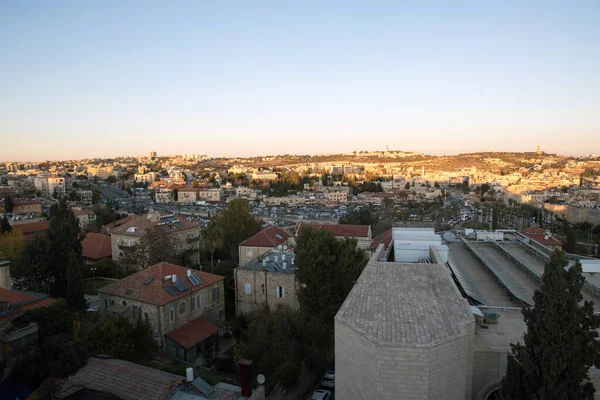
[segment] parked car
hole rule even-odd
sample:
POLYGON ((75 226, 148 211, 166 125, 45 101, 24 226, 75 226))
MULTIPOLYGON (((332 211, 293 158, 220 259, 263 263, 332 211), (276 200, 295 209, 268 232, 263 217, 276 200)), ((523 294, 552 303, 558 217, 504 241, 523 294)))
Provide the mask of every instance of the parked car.
POLYGON ((329 369, 324 376, 321 381, 321 386, 330 388, 334 388, 335 386, 335 370, 333 369, 329 369))
POLYGON ((311 400, 330 400, 331 398, 331 392, 327 390, 325 390, 319 389, 314 392, 311 398, 311 400))

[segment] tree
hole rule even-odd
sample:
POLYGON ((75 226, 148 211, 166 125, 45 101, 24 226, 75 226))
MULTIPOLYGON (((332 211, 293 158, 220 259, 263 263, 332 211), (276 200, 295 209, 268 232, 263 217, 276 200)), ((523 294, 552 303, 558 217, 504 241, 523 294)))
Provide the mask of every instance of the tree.
POLYGON ((242 241, 252 236, 260 231, 261 223, 255 219, 251 214, 252 207, 245 199, 237 198, 229 202, 228 208, 216 217, 215 221, 222 235, 222 245, 224 250, 228 253, 230 258, 237 261, 239 257, 238 246, 242 241))
POLYGON ((76 192, 78 191, 72 190, 69 194, 68 199, 69 197, 69 201, 79 201, 81 200, 81 196, 76 192))
POLYGON ((113 175, 108 176, 105 180, 106 182, 110 184, 114 184, 117 180, 117 178, 113 175))
POLYGON ((48 230, 45 235, 36 236, 32 241, 27 244, 20 259, 15 268, 15 277, 21 287, 25 289, 38 290, 44 290, 49 289, 51 295, 55 297, 66 297, 68 281, 67 267, 74 260, 81 264, 82 247, 81 242, 84 236, 79 227, 78 220, 67 206, 66 199, 62 198, 57 205, 53 205, 51 209, 51 218, 48 230))
POLYGON ((10 195, 6 195, 4 199, 4 208, 6 213, 12 213, 14 209, 15 203, 11 196, 10 195))
POLYGON ((18 229, 13 231, 5 232, 0 235, 0 258, 11 262, 11 268, 15 268, 16 263, 20 260, 24 247, 22 233, 18 229))
POLYGON ((217 247, 220 242, 222 237, 222 233, 218 224, 214 221, 210 221, 205 228, 202 233, 202 239, 206 250, 210 252, 211 260, 211 272, 214 272, 214 253, 217 247))
POLYGON ((152 329, 147 321, 142 321, 138 319, 134 325, 128 318, 121 316, 103 319, 92 332, 91 339, 95 352, 101 354, 106 354, 114 358, 127 360, 134 362, 144 362, 150 359, 154 349, 155 344, 152 334, 152 329))
POLYGON ((506 399, 563 399, 568 400, 593 399, 595 390, 589 379, 588 371, 591 366, 600 366, 600 343, 597 330, 600 326, 600 316, 594 315, 593 303, 588 301, 579 304, 582 300, 581 290, 585 281, 579 261, 566 271, 565 253, 556 250, 553 254, 542 277, 541 289, 534 292, 534 308, 524 307, 522 311, 527 328, 523 343, 512 344, 507 365, 506 375, 502 383, 501 395, 506 399))
POLYGON ((565 252, 569 253, 573 253, 575 249, 575 246, 577 242, 577 236, 575 231, 571 230, 569 230, 566 235, 566 242, 564 248, 565 252))
POLYGON ((309 316, 315 316, 333 324, 333 318, 341 306, 365 266, 366 262, 364 251, 357 247, 357 241, 353 239, 338 240, 329 231, 304 228, 297 241, 295 252, 295 262, 297 267, 296 276, 299 283, 298 298, 302 312, 309 316))
POLYGON ((87 309, 87 304, 83 292, 81 276, 82 262, 81 257, 79 257, 74 253, 71 252, 67 269, 67 290, 66 297, 68 305, 75 311, 82 312, 87 309))
POLYGON ((4 215, 0 220, 0 235, 5 233, 9 233, 12 231, 12 227, 6 215, 4 215))
POLYGON ((371 209, 367 207, 363 207, 358 210, 353 211, 341 217, 338 222, 339 224, 354 225, 370 225, 373 230, 379 219, 376 215, 374 215, 371 209))
POLYGON ((179 265, 183 263, 183 249, 182 245, 177 237, 168 231, 164 230, 159 227, 147 230, 138 242, 122 259, 121 264, 133 270, 140 270, 161 262, 166 262, 179 265))

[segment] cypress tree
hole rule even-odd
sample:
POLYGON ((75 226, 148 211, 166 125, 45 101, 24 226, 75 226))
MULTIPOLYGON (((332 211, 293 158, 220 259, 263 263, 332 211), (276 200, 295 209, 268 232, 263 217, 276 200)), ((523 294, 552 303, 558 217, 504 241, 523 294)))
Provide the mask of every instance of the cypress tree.
POLYGON ((593 399, 595 390, 589 379, 588 371, 591 366, 600 366, 600 344, 597 330, 600 326, 600 316, 594 315, 593 303, 586 301, 581 304, 582 298, 581 291, 585 281, 579 261, 567 271, 565 267, 565 253, 556 250, 546 266, 540 289, 534 293, 534 308, 524 307, 522 311, 527 328, 523 344, 519 343, 511 345, 511 351, 508 357, 506 375, 502 383, 501 395, 503 399, 560 399, 571 400, 593 399))
POLYGON ((86 310, 86 301, 83 293, 81 277, 81 269, 82 267, 81 258, 72 252, 69 258, 69 262, 67 268, 67 295, 66 297, 67 303, 72 310, 81 312, 86 310))
POLYGON ((10 224, 6 215, 4 215, 0 220, 0 235, 5 233, 9 233, 12 231, 12 227, 10 224))

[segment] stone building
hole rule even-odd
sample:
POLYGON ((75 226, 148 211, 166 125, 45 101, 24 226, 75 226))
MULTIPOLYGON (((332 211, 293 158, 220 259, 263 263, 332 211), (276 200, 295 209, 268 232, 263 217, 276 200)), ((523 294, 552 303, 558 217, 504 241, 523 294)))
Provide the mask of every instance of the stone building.
POLYGON ((296 237, 301 235, 304 228, 319 229, 326 230, 332 233, 337 239, 353 238, 357 240, 359 248, 367 250, 370 248, 372 240, 372 231, 370 225, 355 225, 333 224, 316 224, 300 223, 297 228, 296 233, 296 237))
POLYGON ((37 217, 40 217, 42 213, 42 209, 40 201, 26 198, 15 198, 14 203, 13 214, 22 215, 29 215, 37 217))
POLYGON ((103 230, 111 235, 112 259, 117 262, 128 252, 133 250, 135 246, 147 231, 153 229, 161 229, 166 231, 170 234, 176 236, 183 250, 191 262, 197 259, 199 248, 199 231, 198 224, 175 215, 155 212, 139 216, 129 216, 112 224, 105 226, 103 230))
POLYGON ((269 226, 251 237, 245 240, 239 244, 239 265, 243 266, 252 260, 257 258, 261 255, 275 249, 280 245, 287 246, 291 235, 280 228, 275 226, 269 226))
POLYGON ((108 317, 115 315, 122 315, 133 320, 142 319, 150 323, 159 353, 185 361, 192 362, 206 352, 214 349, 220 324, 224 321, 224 277, 212 274, 193 270, 167 263, 160 263, 98 289, 101 316, 108 317))
POLYGON ((419 264, 375 261, 381 259, 381 252, 376 252, 335 317, 336 395, 339 399, 471 399, 472 385, 473 341, 475 330, 475 320, 468 304, 452 281, 443 264, 419 264))
POLYGON ((297 294, 296 267, 294 263, 294 254, 290 251, 284 251, 272 250, 262 254, 257 258, 236 269, 234 275, 236 294, 236 315, 249 313, 263 305, 267 305, 273 310, 280 305, 288 306, 293 309, 299 309, 297 294))
POLYGON ((198 196, 197 189, 188 187, 184 188, 182 188, 178 190, 178 194, 177 201, 178 203, 187 204, 191 204, 195 203, 198 199, 198 196))

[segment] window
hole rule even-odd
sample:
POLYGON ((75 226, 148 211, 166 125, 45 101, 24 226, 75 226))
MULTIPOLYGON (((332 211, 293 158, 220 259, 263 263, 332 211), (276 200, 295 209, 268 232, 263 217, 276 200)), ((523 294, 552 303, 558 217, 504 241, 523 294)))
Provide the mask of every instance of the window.
POLYGON ((200 295, 197 295, 195 299, 196 299, 196 308, 199 309, 200 309, 201 297, 200 295))
POLYGON ((179 306, 179 315, 182 315, 186 313, 186 302, 181 302, 179 306))
POLYGON ((191 311, 194 311, 196 308, 196 299, 197 298, 193 297, 191 299, 191 311))
POLYGON ((285 296, 285 289, 282 287, 278 287, 280 286, 276 287, 276 291, 278 299, 279 298, 284 298, 285 296))
POLYGON ((108 299, 105 298, 104 301, 105 305, 105 309, 107 309, 109 305, 109 303, 108 299))
POLYGON ((265 295, 265 285, 263 284, 262 283, 261 288, 262 295, 265 295))
POLYGON ((124 299, 122 302, 122 306, 123 305, 127 306, 127 303, 124 299))
POLYGON ((253 255, 253 251, 250 249, 249 248, 246 252, 246 254, 249 258, 250 257, 253 255))
POLYGON ((146 312, 144 312, 144 321, 149 322, 149 314, 146 312))
POLYGON ((249 283, 245 283, 245 293, 248 294, 248 295, 252 293, 251 284, 249 283))
POLYGON ((213 302, 218 301, 219 299, 219 287, 214 287, 212 291, 212 298, 213 302))
POLYGON ((170 321, 173 322, 174 322, 175 318, 175 312, 174 308, 171 308, 170 311, 170 321))

